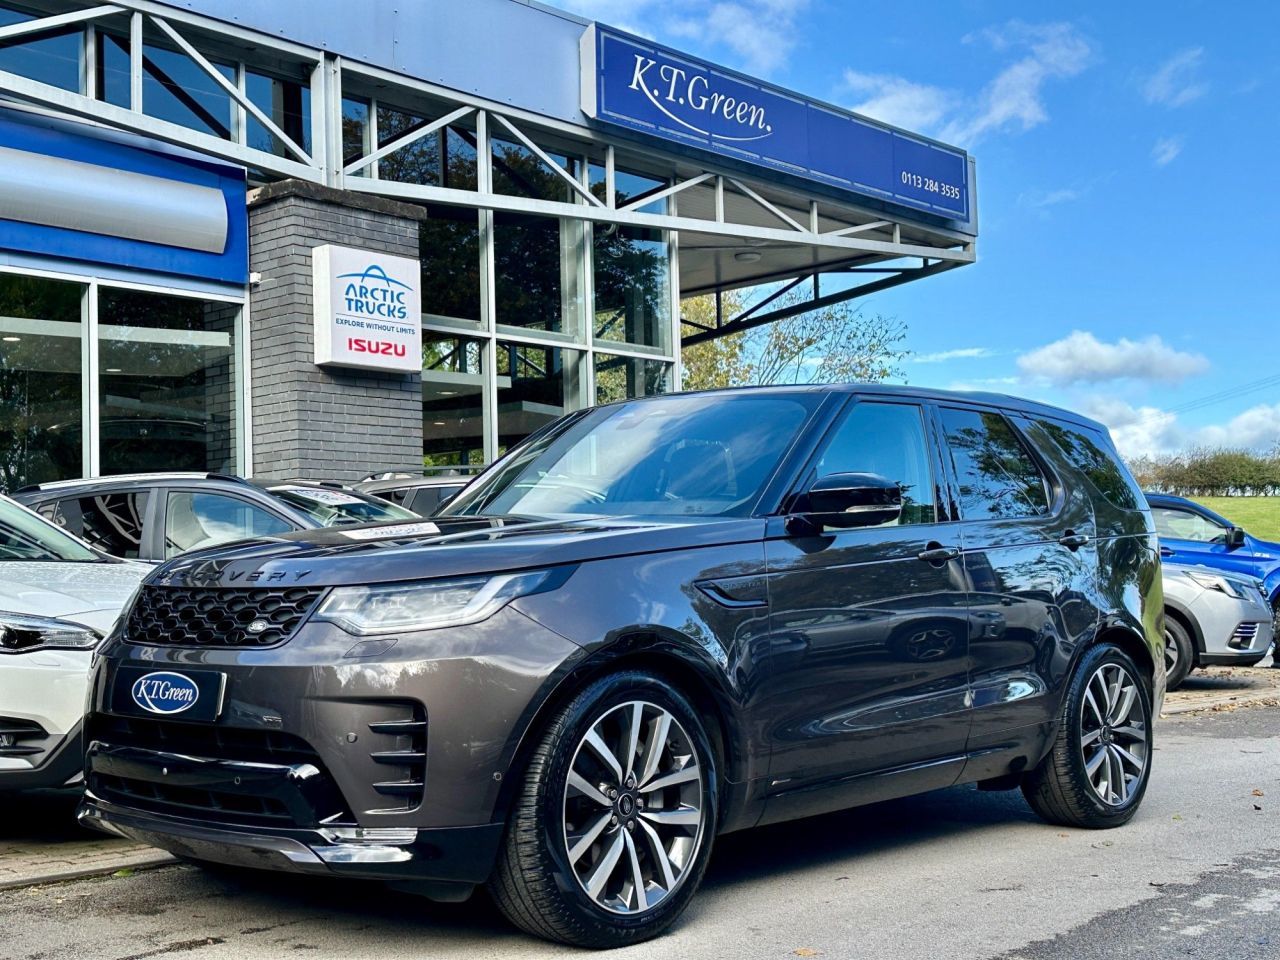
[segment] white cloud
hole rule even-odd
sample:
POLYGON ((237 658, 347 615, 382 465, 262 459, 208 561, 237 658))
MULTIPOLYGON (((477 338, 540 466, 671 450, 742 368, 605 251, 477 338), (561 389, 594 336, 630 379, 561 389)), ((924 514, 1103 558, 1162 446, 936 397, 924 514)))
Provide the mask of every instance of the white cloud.
POLYGON ((645 36, 696 40, 703 47, 724 47, 730 51, 735 64, 751 72, 768 74, 784 66, 801 37, 798 20, 811 0, 688 0, 674 13, 675 5, 655 0, 549 0, 555 5, 586 17, 645 36))
POLYGON ((1088 40, 1068 23, 1028 24, 1017 20, 964 38, 965 43, 984 39, 997 53, 1017 55, 1013 61, 1005 65, 982 90, 975 95, 920 83, 895 75, 845 71, 840 95, 852 101, 855 112, 933 135, 969 148, 987 135, 1012 129, 1027 130, 1048 121, 1042 90, 1048 81, 1073 77, 1083 71, 1092 59, 1092 48, 1088 40))
POLYGON ((974 144, 987 134, 1012 129, 1028 130, 1045 122, 1048 117, 1041 90, 1047 81, 1075 77, 1087 67, 1092 55, 1090 43, 1069 23, 1055 23, 1035 25, 1014 21, 1001 28, 984 31, 982 35, 998 51, 1025 50, 1019 59, 1005 67, 986 87, 979 96, 977 109, 966 115, 957 116, 938 133, 941 139, 967 146, 974 144))
POLYGON ((1208 361, 1201 355, 1179 351, 1168 345, 1156 334, 1140 340, 1121 338, 1112 344, 1100 341, 1092 333, 1078 330, 1064 338, 1029 352, 1018 358, 1018 366, 1026 374, 1059 386, 1081 383, 1096 383, 1126 379, 1168 383, 1178 382, 1208 369, 1208 361))
POLYGON ((1173 453, 1197 447, 1218 447, 1241 448, 1266 451, 1280 441, 1280 404, 1261 404, 1241 412, 1223 423, 1193 428, 1181 423, 1176 413, 1150 405, 1133 406, 1120 399, 1108 397, 1092 397, 1083 404, 1083 412, 1107 425, 1121 453, 1127 457, 1152 456, 1173 453))
POLYGON ((966 347, 937 352, 921 354, 911 357, 909 362, 922 364, 939 363, 959 359, 972 359, 989 357, 993 354, 989 347, 966 347))
POLYGON ((914 131, 931 130, 940 125, 960 101, 956 94, 938 87, 915 83, 895 75, 862 73, 849 69, 843 74, 843 89, 849 96, 862 98, 851 107, 855 112, 914 131))
POLYGON ((1181 107, 1198 99, 1206 93, 1208 86, 1198 77, 1203 56, 1203 48, 1195 47, 1178 52, 1163 63, 1143 84, 1143 95, 1147 102, 1173 108, 1181 107))
POLYGON ((1153 161, 1159 166, 1165 166, 1172 162, 1181 153, 1184 143, 1184 139, 1181 135, 1171 137, 1163 137, 1158 139, 1152 149, 1151 154, 1153 161))

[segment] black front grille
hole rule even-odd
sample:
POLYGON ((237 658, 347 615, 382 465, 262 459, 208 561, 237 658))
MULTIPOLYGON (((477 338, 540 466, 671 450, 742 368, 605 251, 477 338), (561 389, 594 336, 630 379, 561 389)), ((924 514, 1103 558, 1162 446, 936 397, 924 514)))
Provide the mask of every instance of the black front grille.
POLYGON ((315 607, 324 591, 320 588, 287 587, 273 588, 198 588, 145 586, 131 609, 125 625, 125 633, 129 642, 152 645, 208 647, 264 647, 276 645, 289 639, 315 607))
POLYGON ((284 803, 275 798, 180 786, 152 781, 92 773, 89 783, 94 794, 110 802, 130 807, 173 816, 204 819, 209 818, 246 826, 292 826, 294 819, 284 803))

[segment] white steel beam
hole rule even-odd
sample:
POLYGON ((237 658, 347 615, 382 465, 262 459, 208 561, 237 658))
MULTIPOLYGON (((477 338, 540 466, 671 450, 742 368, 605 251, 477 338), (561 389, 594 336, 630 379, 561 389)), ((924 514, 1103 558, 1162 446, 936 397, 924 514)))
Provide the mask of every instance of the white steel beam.
POLYGON ((303 162, 312 163, 312 157, 276 125, 273 120, 219 71, 180 34, 161 17, 152 16, 152 21, 199 66, 212 79, 239 104, 253 115, 264 127, 281 141, 290 152, 303 162))
POLYGON ((729 178, 729 182, 741 192, 766 210, 792 227, 798 232, 807 233, 805 227, 767 199, 745 184, 735 178, 729 178))
POLYGON ((283 177, 292 177, 319 182, 322 173, 314 167, 241 145, 183 126, 165 121, 42 83, 11 73, 0 71, 0 89, 23 100, 112 127, 134 132, 176 145, 206 152, 212 155, 283 177))
POLYGON ((493 117, 528 149, 538 157, 544 165, 557 175, 579 195, 590 204, 604 209, 605 205, 557 163, 546 153, 501 114, 491 113, 493 117))
POLYGON ((343 175, 352 175, 384 157, 409 145, 474 112, 475 107, 463 106, 424 126, 405 134, 342 168, 343 175))
POLYGON ((430 202, 483 209, 577 218, 599 222, 669 230, 678 230, 739 239, 780 242, 792 245, 809 245, 831 250, 861 252, 893 257, 925 257, 962 263, 971 262, 975 257, 964 249, 940 248, 851 237, 830 237, 809 232, 636 212, 505 195, 387 181, 373 181, 360 178, 347 181, 347 189, 419 202, 430 202))
POLYGON ((619 209, 626 211, 635 210, 664 198, 670 197, 688 188, 698 185, 710 179, 715 175, 708 173, 703 173, 693 178, 673 184, 661 190, 643 196, 639 199, 625 205, 619 209))
POLYGON ((125 8, 117 5, 100 5, 88 9, 50 16, 0 27, 0 44, 22 36, 55 29, 112 14, 124 12, 125 8))

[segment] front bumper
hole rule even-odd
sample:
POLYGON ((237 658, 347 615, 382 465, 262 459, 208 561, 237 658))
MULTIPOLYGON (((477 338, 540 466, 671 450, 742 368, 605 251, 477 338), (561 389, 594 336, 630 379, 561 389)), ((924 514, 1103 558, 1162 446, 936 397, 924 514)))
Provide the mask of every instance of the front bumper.
POLYGON ((331 875, 405 882, 455 884, 468 887, 486 881, 496 858, 504 824, 426 830, 406 829, 246 829, 137 811, 109 803, 87 791, 77 815, 81 825, 155 846, 181 857, 227 865, 308 874, 331 875))
POLYGON ((369 642, 322 623, 305 624, 288 643, 263 649, 159 647, 109 640, 91 678, 82 823, 139 840, 189 858, 270 869, 414 882, 476 884, 488 878, 505 824, 505 789, 521 739, 543 699, 581 654, 581 648, 509 607, 482 623, 369 642), (184 713, 156 716, 129 694, 136 671, 120 673, 126 667, 181 674, 222 674, 220 708, 213 721, 188 721, 184 713))
POLYGON ((36 766, 6 766, 0 769, 0 791, 53 788, 71 785, 79 780, 84 767, 84 747, 82 735, 82 724, 77 723, 36 766))

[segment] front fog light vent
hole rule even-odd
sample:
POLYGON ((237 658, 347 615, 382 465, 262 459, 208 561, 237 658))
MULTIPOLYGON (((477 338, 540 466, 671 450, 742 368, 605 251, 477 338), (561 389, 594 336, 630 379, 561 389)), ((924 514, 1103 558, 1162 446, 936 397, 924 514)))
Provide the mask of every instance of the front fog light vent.
POLYGON ((0 717, 0 758, 18 758, 34 756, 42 753, 44 749, 41 744, 49 735, 38 723, 26 720, 0 717))
POLYGON ((373 783, 373 788, 381 795, 399 799, 402 803, 393 809, 413 809, 421 804, 425 788, 427 720, 422 705, 405 703, 402 708, 403 718, 370 722, 368 726, 371 732, 380 736, 377 750, 371 751, 370 756, 374 762, 387 767, 388 778, 373 783))

